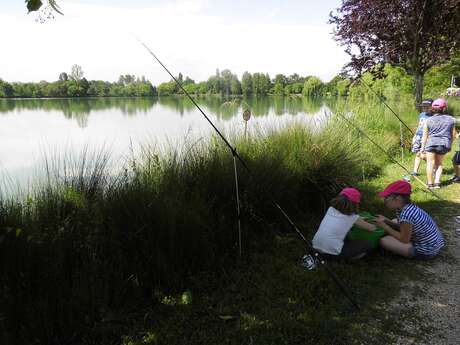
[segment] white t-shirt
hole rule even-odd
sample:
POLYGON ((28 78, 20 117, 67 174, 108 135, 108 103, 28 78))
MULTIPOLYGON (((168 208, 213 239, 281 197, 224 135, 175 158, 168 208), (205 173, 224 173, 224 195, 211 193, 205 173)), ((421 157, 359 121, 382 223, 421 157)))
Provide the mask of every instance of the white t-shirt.
POLYGON ((344 239, 348 232, 360 216, 356 214, 348 215, 343 214, 334 208, 333 207, 329 207, 313 239, 312 243, 314 248, 323 253, 335 255, 340 254, 344 243, 344 239))

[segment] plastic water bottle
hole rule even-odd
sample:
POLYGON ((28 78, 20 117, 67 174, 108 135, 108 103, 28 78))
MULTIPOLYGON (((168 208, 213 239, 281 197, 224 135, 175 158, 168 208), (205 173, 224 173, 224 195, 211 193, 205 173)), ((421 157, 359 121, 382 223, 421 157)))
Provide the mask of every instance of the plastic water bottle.
POLYGON ((305 254, 301 259, 301 265, 308 270, 312 270, 316 268, 317 267, 317 263, 315 259, 312 255, 308 254, 305 254))

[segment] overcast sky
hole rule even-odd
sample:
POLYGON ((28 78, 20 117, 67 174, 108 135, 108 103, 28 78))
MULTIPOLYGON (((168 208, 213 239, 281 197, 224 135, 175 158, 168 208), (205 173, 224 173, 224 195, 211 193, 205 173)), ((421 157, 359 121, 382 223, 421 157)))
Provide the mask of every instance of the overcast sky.
POLYGON ((222 70, 228 68, 240 77, 244 71, 269 73, 272 78, 278 73, 308 75, 315 75, 327 81, 337 74, 348 59, 342 48, 334 42, 331 35, 332 27, 327 22, 329 13, 340 5, 341 0, 323 0, 319 1, 291 0, 280 1, 270 0, 178 0, 174 1, 152 0, 57 0, 64 14, 42 24, 36 22, 37 14, 28 14, 23 0, 8 0, 8 4, 0 3, 0 27, 2 47, 0 62, 0 78, 9 81, 55 81, 61 71, 69 72, 73 64, 81 64, 86 79, 117 80, 120 74, 144 75, 155 84, 169 80, 168 76, 136 40, 133 35, 137 36, 149 46, 174 74, 181 72, 197 81, 205 80, 218 68, 222 70))

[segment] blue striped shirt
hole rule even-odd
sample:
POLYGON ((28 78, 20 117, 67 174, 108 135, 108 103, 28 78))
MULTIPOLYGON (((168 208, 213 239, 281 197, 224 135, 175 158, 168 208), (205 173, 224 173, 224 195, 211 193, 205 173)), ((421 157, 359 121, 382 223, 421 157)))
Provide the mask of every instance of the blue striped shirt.
POLYGON ((398 215, 398 222, 400 223, 404 222, 412 225, 411 241, 417 252, 418 253, 426 255, 436 255, 445 244, 443 236, 436 224, 429 214, 414 204, 410 203, 410 204, 405 205, 398 215))

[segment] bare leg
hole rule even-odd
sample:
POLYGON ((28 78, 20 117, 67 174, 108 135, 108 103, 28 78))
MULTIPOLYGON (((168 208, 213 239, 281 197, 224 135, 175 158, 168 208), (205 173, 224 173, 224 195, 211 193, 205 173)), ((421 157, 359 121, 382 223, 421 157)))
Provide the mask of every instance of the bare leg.
POLYGON ((460 165, 454 165, 454 172, 455 176, 460 177, 460 165))
POLYGON ((427 183, 429 184, 433 184, 433 171, 435 163, 435 154, 430 152, 427 152, 426 155, 427 164, 426 165, 427 183))
POLYGON ((380 246, 389 251, 404 257, 410 257, 411 253, 412 243, 403 243, 391 236, 385 236, 380 239, 380 246))
POLYGON ((440 183, 443 169, 442 163, 445 155, 440 155, 436 154, 435 157, 435 183, 440 183))
POLYGON ((414 165, 413 172, 417 173, 418 172, 421 161, 420 152, 417 152, 416 155, 414 162, 414 165))

